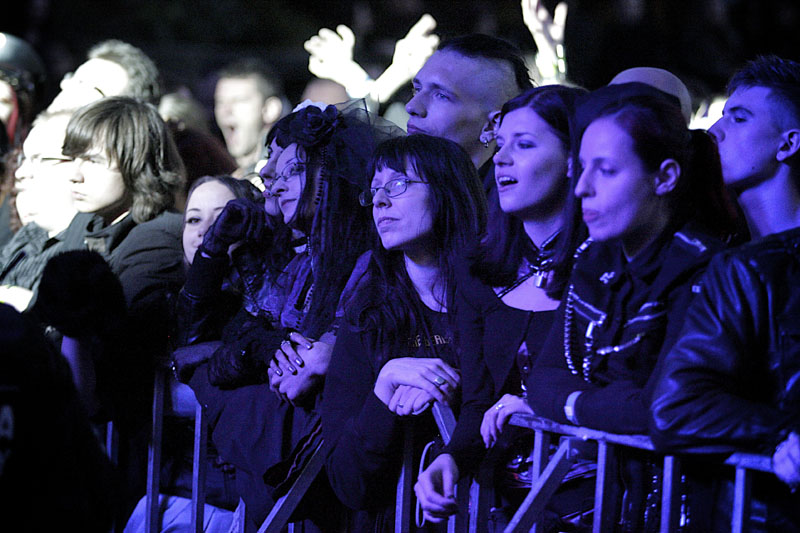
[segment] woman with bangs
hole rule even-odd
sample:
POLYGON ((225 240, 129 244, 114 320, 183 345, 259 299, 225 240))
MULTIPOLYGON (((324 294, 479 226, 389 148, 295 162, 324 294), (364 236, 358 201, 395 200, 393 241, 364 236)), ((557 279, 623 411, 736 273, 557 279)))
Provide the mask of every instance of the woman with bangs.
MULTIPOLYGON (((291 243, 297 254, 273 273, 264 265, 252 298, 246 298, 236 316, 224 328, 221 340, 203 358, 208 360, 181 370, 181 379, 188 382, 207 411, 212 439, 222 458, 236 468, 236 486, 246 505, 246 527, 258 527, 273 502, 292 481, 294 460, 302 466, 306 449, 318 443, 318 404, 336 334, 334 321, 340 296, 359 256, 367 250, 374 235, 365 212, 359 208, 358 197, 363 188, 367 164, 379 139, 400 133, 399 128, 382 128, 357 102, 341 109, 309 106, 278 122, 269 162, 262 172, 267 202, 258 204, 237 200, 228 203, 204 236, 195 256, 192 268, 213 263, 228 267, 230 247, 238 243, 269 253, 277 234, 265 224, 265 212, 278 208, 281 221, 302 237, 291 243)), ((307 527, 335 530, 341 509, 319 483, 321 491, 308 495, 307 502, 296 516, 308 517, 307 527)))
POLYGON ((326 466, 329 481, 339 499, 352 509, 363 512, 355 513, 350 530, 388 531, 392 527, 395 489, 400 466, 405 431, 412 431, 417 463, 423 444, 438 434, 432 414, 433 402, 459 404, 456 393, 459 384, 458 359, 451 318, 455 292, 455 274, 459 262, 477 246, 487 220, 483 188, 468 155, 454 142, 425 135, 413 135, 384 142, 378 149, 371 165, 371 187, 362 194, 362 205, 372 206, 372 218, 381 242, 365 259, 366 265, 351 278, 323 396, 322 425, 324 443, 329 451, 326 466))

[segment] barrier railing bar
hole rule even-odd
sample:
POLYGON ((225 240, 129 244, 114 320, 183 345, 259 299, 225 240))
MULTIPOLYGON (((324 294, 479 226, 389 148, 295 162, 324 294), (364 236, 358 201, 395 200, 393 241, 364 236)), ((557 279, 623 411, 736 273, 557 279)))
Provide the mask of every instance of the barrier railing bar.
POLYGON ((156 369, 154 376, 154 382, 151 426, 152 430, 148 446, 148 460, 145 517, 146 533, 154 533, 160 531, 159 508, 160 471, 163 427, 164 394, 165 388, 165 372, 161 369, 156 369))
POLYGON ((193 461, 191 523, 191 530, 197 533, 202 533, 204 528, 205 485, 206 477, 207 437, 207 428, 204 417, 204 410, 202 404, 196 403, 195 410, 194 444, 193 449, 193 461))
POLYGON ((681 485, 680 480, 680 462, 674 455, 665 455, 663 461, 662 495, 660 523, 660 531, 663 533, 668 533, 672 531, 676 531, 680 520, 679 490, 681 485))
POLYGON ((395 533, 404 533, 410 531, 411 517, 411 497, 413 477, 413 430, 410 423, 405 425, 404 431, 403 456, 401 469, 397 484, 396 495, 395 528, 395 533))
MULTIPOLYGON (((258 533, 278 533, 283 530, 297 506, 300 502, 311 484, 324 466, 324 454, 322 450, 323 445, 321 441, 314 450, 307 463, 286 493, 276 501, 267 517, 259 528, 258 533)), ((289 523, 290 528, 295 527, 289 523)))

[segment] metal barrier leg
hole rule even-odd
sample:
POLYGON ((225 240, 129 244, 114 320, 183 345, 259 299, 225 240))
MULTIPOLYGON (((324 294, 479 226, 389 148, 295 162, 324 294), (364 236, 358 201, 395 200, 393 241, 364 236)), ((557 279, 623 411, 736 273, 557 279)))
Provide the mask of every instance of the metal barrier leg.
POLYGON ((564 439, 556 452, 550 460, 544 471, 534 483, 525 499, 503 532, 510 533, 529 530, 537 520, 552 496, 558 488, 573 462, 571 455, 569 439, 564 439))
POLYGON ((734 501, 732 521, 732 533, 746 533, 749 529, 749 504, 751 495, 752 473, 747 468, 737 466, 735 473, 734 501))
POLYGON ((593 533, 602 533, 613 530, 614 514, 614 505, 616 489, 616 464, 614 456, 614 447, 605 441, 598 441, 597 466, 596 477, 595 500, 593 515, 593 533))
POLYGON ((201 404, 197 403, 195 410, 195 418, 193 460, 192 495, 192 516, 191 529, 196 533, 202 533, 204 529, 204 514, 206 470, 207 442, 208 437, 206 424, 204 418, 204 410, 201 404))
POLYGON ((411 426, 407 424, 404 430, 403 461, 397 484, 395 519, 395 533, 404 533, 410 531, 411 518, 412 488, 414 471, 413 464, 413 435, 411 426))
POLYGON ((660 533, 670 533, 677 530, 680 517, 680 503, 679 499, 680 479, 680 464, 678 458, 671 455, 664 456, 663 466, 661 511, 660 520, 660 533))
POLYGON ((165 384, 165 372, 159 369, 155 372, 152 411, 152 430, 148 450, 148 456, 145 522, 146 533, 155 533, 160 531, 159 495, 160 481, 161 450, 163 423, 164 396, 165 384))

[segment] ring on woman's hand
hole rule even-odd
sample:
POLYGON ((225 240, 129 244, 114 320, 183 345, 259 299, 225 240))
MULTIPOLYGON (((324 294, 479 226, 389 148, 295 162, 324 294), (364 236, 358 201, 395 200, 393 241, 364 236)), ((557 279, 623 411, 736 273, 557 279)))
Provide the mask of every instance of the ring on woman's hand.
POLYGON ((495 406, 495 410, 499 410, 503 408, 505 404, 499 403, 495 406))
POLYGON ((281 342, 281 346, 286 346, 290 344, 290 341, 288 340, 284 340, 281 342))
POLYGON ((445 381, 442 377, 437 375, 433 380, 433 383, 438 387, 442 387, 440 386, 444 385, 445 381))

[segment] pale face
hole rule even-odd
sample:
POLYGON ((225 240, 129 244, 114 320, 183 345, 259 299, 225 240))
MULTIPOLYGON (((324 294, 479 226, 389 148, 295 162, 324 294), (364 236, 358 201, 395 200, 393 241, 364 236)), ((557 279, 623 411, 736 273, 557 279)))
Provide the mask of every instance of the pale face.
POLYGON ((780 165, 776 157, 782 141, 780 123, 776 111, 777 103, 769 98, 770 89, 762 87, 738 88, 726 102, 722 117, 708 130, 717 142, 725 184, 741 189, 758 183, 772 176, 780 165))
POLYGON ((258 90, 256 79, 250 78, 223 78, 218 81, 215 91, 215 105, 214 112, 217 123, 224 137, 229 153, 237 159, 254 154, 261 148, 262 135, 265 126, 263 118, 265 98, 258 90))
POLYGON ((205 233, 214 222, 229 201, 235 199, 234 193, 219 181, 208 181, 195 188, 187 201, 184 217, 184 225, 182 239, 184 253, 186 261, 191 264, 197 250, 202 243, 205 233))
POLYGON ((277 201, 268 188, 275 177, 277 173, 277 162, 283 150, 274 138, 270 143, 268 159, 262 168, 258 170, 262 183, 264 189, 262 193, 265 199, 264 205, 266 213, 272 216, 276 216, 281 213, 277 201))
POLYGON ((276 161, 276 180, 272 183, 271 193, 277 200, 278 206, 286 224, 296 223, 295 217, 298 205, 303 193, 307 179, 305 162, 298 153, 296 144, 291 144, 282 151, 276 161))
POLYGON ((503 68, 489 61, 469 58, 450 51, 440 51, 433 54, 413 79, 414 95, 406 105, 406 109, 410 116, 408 122, 408 134, 423 133, 452 140, 462 146, 473 159, 484 150, 478 138, 490 112, 501 105, 505 94, 499 89, 497 78, 502 76, 503 68))
POLYGON ((593 239, 600 241, 620 239, 627 255, 632 257, 654 238, 661 229, 657 224, 664 219, 665 206, 655 191, 656 175, 647 171, 633 148, 633 140, 626 131, 617 125, 611 117, 604 117, 591 123, 583 135, 580 150, 580 163, 583 170, 574 193, 582 200, 583 218, 593 239))
POLYGON ((551 127, 534 111, 528 107, 523 107, 505 114, 496 138, 498 149, 493 159, 495 164, 495 177, 501 207, 503 211, 523 219, 532 218, 554 212, 562 207, 564 194, 567 187, 567 169, 568 153, 563 144, 551 127))
MULTIPOLYGON (((373 219, 383 246, 388 250, 399 250, 412 257, 427 253, 428 245, 433 229, 433 217, 430 207, 430 186, 425 183, 408 183, 406 191, 397 196, 390 198, 384 190, 379 190, 373 198, 373 219)), ((370 187, 381 187, 398 178, 407 178, 414 181, 422 181, 410 165, 405 174, 396 171, 388 167, 378 170, 373 177, 370 187)))
POLYGON ((77 171, 72 180, 72 193, 74 204, 78 211, 82 212, 99 214, 108 222, 113 221, 125 212, 130 206, 130 198, 121 173, 116 163, 110 159, 107 154, 95 146, 85 154, 76 158, 77 171))
POLYGON ((52 118, 32 128, 23 145, 24 160, 15 173, 17 190, 16 207, 23 225, 34 222, 53 235, 65 229, 76 213, 71 194, 71 182, 76 170, 76 163, 63 155, 61 151, 69 116, 52 118))
POLYGON ((83 63, 74 73, 66 75, 61 82, 61 90, 47 109, 50 111, 74 110, 105 97, 123 95, 128 86, 129 78, 123 67, 116 63, 104 59, 94 58, 83 63))

